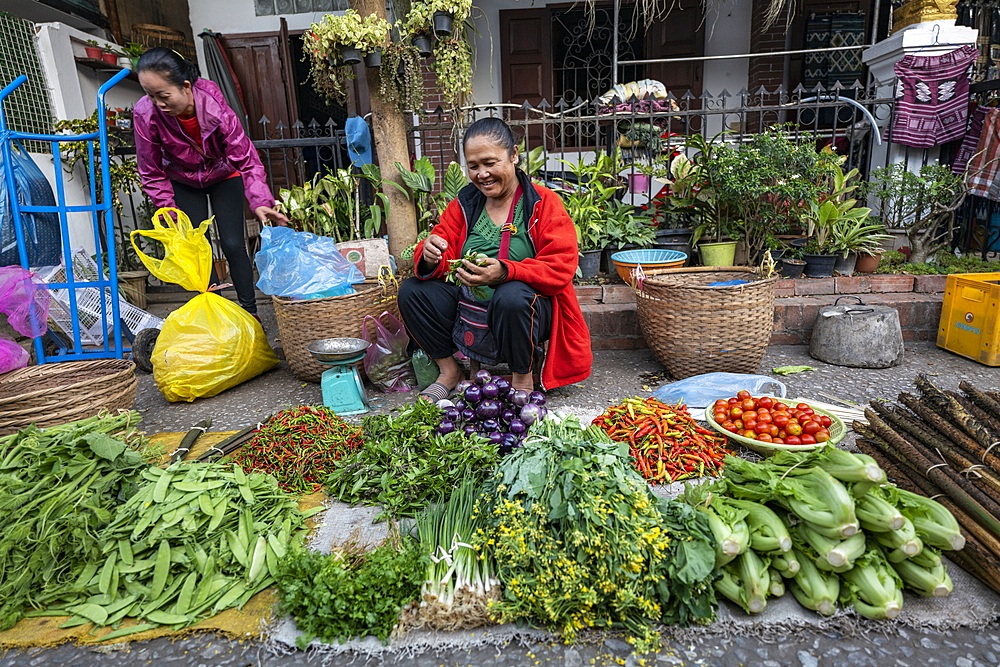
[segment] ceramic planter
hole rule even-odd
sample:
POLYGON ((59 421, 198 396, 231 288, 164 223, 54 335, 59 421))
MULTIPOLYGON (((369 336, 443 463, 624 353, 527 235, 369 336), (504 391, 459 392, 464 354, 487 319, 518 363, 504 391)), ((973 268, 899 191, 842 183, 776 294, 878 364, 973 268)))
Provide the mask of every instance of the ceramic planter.
POLYGON ((108 64, 117 66, 119 56, 115 53, 106 51, 101 53, 101 58, 104 62, 108 64))
POLYGON ((834 269, 839 275, 846 276, 852 275, 855 271, 857 258, 857 254, 853 252, 849 252, 846 258, 840 253, 837 254, 834 269))
POLYGON ((365 54, 364 58, 365 66, 370 68, 379 67, 381 66, 381 59, 382 51, 381 47, 377 47, 375 50, 369 53, 365 54))
POLYGON ((600 267, 603 250, 598 250, 587 250, 580 253, 579 265, 583 279, 587 279, 592 278, 598 274, 600 267))
POLYGON ((871 273, 875 272, 881 259, 882 253, 880 252, 874 255, 866 253, 861 253, 857 255, 855 270, 858 273, 871 273))
POLYGON ((103 48, 97 47, 88 46, 84 48, 87 58, 98 60, 101 60, 104 52, 103 48))
POLYGON ((421 34, 413 36, 412 43, 419 51, 419 55, 423 58, 429 58, 432 54, 432 49, 431 36, 421 34))
POLYGON ((808 255, 804 255, 806 264, 804 274, 808 277, 832 277, 837 257, 837 255, 808 255))
POLYGON ((342 60, 345 65, 354 65, 361 62, 362 58, 360 50, 352 46, 342 46, 340 49, 342 60))
POLYGON ((453 15, 447 12, 435 12, 433 17, 435 32, 440 35, 451 35, 453 31, 453 15))
POLYGON ((788 279, 795 279, 801 277, 806 265, 806 262, 802 260, 790 259, 782 259, 780 263, 781 265, 781 277, 788 279))
POLYGON ((736 252, 737 241, 726 241, 728 242, 708 243, 700 243, 698 247, 701 258, 701 262, 703 266, 733 266, 736 252))

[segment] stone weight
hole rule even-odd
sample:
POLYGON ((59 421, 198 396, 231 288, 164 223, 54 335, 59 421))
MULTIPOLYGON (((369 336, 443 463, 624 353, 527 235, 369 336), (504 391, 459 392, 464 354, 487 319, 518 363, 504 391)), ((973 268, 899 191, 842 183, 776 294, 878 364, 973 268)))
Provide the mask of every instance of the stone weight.
POLYGON ((866 305, 862 303, 857 305, 836 305, 821 307, 812 332, 809 353, 814 358, 834 365, 861 368, 886 368, 898 365, 902 360, 904 349, 898 313, 894 308, 886 306, 866 305))

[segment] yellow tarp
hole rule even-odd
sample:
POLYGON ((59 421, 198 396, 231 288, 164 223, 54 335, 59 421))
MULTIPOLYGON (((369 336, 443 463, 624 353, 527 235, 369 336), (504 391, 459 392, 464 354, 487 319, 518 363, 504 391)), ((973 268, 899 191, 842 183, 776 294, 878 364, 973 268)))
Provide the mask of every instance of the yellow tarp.
MULTIPOLYGON (((145 640, 166 636, 181 636, 199 631, 216 632, 232 637, 261 637, 264 622, 271 618, 277 602, 276 592, 272 587, 251 598, 241 610, 229 609, 179 631, 172 631, 168 626, 122 637, 108 643, 145 640)), ((91 623, 65 629, 58 627, 70 617, 29 617, 22 620, 9 630, 0 632, 0 648, 14 648, 47 647, 69 642, 88 644, 100 642, 101 637, 114 631, 109 626, 97 629, 91 623)), ((185 460, 194 460, 211 446, 223 440, 234 432, 206 433, 199 438, 185 460)), ((152 436, 150 441, 161 446, 166 453, 163 459, 164 464, 168 462, 170 452, 174 451, 185 433, 164 433, 152 436)), ((328 498, 323 492, 299 498, 299 506, 303 511, 323 504, 328 498)), ((127 627, 141 622, 134 619, 125 619, 120 627, 127 627)))

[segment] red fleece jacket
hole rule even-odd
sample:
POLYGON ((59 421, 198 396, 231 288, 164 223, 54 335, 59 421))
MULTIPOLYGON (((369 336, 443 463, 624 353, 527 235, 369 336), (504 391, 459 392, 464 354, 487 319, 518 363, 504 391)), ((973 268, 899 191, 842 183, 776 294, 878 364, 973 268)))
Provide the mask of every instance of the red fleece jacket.
MULTIPOLYGON (((593 360, 589 330, 583 318, 572 281, 577 268, 579 255, 575 228, 558 194, 542 186, 532 183, 536 194, 525 191, 526 205, 532 206, 528 226, 529 236, 534 246, 535 257, 519 261, 505 261, 509 280, 523 281, 541 294, 551 298, 553 308, 551 333, 541 375, 542 387, 547 390, 581 381, 590 375, 593 360)), ((423 279, 443 279, 449 261, 459 258, 473 220, 472 215, 484 196, 471 183, 445 210, 432 232, 448 241, 448 247, 440 263, 428 274, 420 274, 418 265, 417 277, 423 279)), ((419 263, 424 246, 422 241, 415 249, 414 258, 419 263)), ((522 176, 522 185, 526 185, 527 178, 522 176)))

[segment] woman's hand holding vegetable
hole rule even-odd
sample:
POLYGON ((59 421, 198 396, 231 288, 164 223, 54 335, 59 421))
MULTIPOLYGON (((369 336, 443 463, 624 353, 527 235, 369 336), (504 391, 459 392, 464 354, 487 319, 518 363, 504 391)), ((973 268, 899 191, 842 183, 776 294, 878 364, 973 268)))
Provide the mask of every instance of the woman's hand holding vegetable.
POLYGON ((447 249, 449 244, 444 238, 435 234, 430 234, 426 239, 423 246, 422 261, 430 266, 434 266, 440 263, 444 253, 447 249))
POLYGON ((456 271, 457 277, 465 284, 471 287, 486 286, 495 286, 503 282, 507 275, 507 269, 501 261, 495 258, 486 258, 481 266, 467 260, 456 271))

